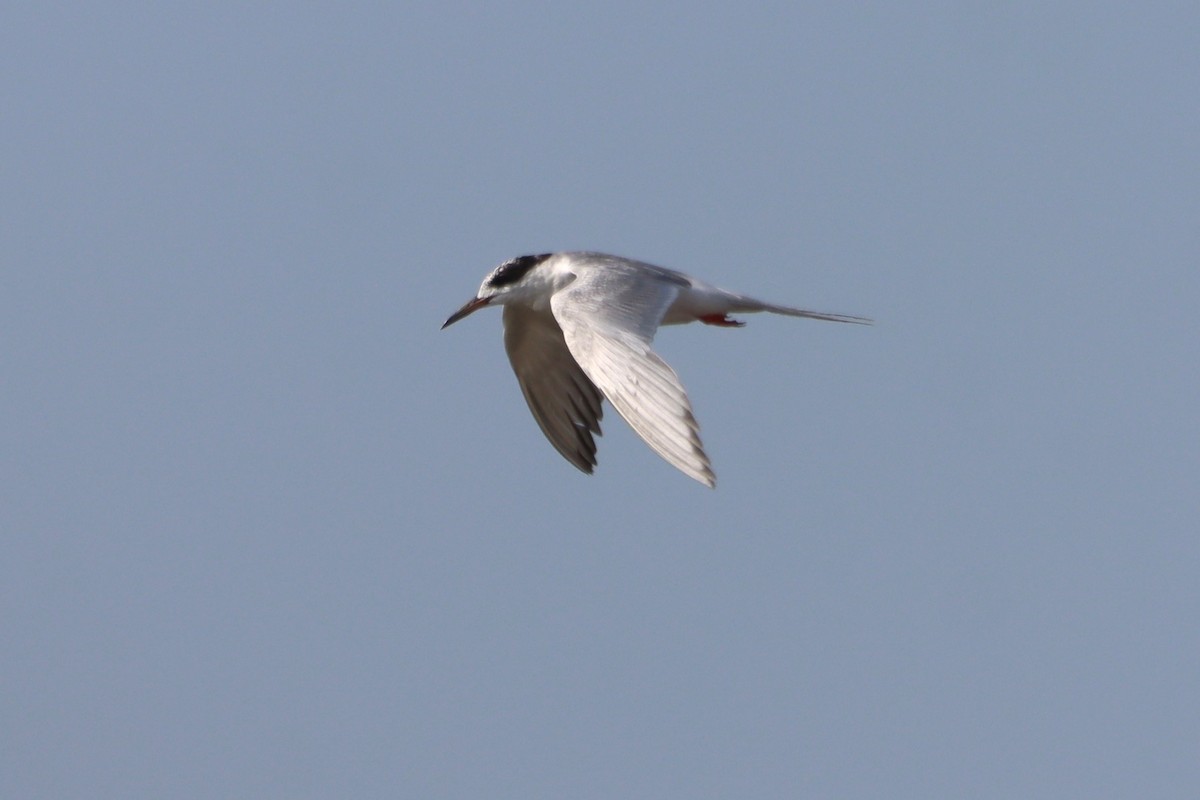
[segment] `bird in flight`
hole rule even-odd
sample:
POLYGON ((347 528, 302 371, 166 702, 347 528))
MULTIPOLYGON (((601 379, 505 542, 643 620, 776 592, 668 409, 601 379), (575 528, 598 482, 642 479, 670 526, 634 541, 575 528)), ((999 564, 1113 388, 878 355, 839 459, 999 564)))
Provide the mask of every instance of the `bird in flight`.
POLYGON ((476 296, 448 318, 443 329, 488 305, 503 305, 504 346, 528 406, 547 439, 573 466, 590 475, 597 463, 594 435, 601 435, 602 400, 608 400, 652 450, 683 473, 712 488, 716 478, 697 432, 699 427, 682 384, 671 367, 650 348, 658 326, 695 322, 728 327, 744 326, 729 314, 764 312, 836 322, 870 324, 871 319, 774 305, 718 288, 680 272, 621 257, 593 252, 561 252, 517 257, 502 263, 486 276, 476 296))

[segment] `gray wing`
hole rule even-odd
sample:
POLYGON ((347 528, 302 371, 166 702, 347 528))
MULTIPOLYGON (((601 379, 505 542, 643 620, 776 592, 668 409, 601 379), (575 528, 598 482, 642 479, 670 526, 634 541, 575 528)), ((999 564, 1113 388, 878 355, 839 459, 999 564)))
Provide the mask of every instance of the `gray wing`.
POLYGON ((591 474, 596 464, 596 446, 592 433, 599 435, 603 395, 581 369, 565 343, 562 331, 553 316, 513 304, 505 304, 503 315, 505 348, 528 406, 545 436, 564 457, 583 472, 591 474))
POLYGON ((573 283, 553 295, 550 305, 573 359, 636 432, 659 455, 688 476, 713 488, 716 479, 698 434, 698 426, 685 391, 676 374, 649 346, 665 313, 679 293, 680 283, 660 274, 645 272, 625 262, 580 265, 573 283))

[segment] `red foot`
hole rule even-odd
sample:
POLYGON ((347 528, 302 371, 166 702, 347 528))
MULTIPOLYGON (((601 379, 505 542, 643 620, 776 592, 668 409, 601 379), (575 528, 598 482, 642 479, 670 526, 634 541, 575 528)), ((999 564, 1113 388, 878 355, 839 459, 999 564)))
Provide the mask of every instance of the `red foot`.
POLYGON ((726 314, 710 314, 697 317, 698 320, 705 324, 726 327, 742 327, 746 323, 732 319, 726 314))

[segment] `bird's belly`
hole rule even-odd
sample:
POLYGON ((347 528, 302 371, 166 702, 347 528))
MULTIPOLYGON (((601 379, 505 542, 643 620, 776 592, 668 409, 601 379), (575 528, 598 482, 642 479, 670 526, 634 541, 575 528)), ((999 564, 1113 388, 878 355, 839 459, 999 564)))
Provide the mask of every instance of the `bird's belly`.
POLYGON ((688 312, 676 311, 674 306, 667 312, 659 326, 684 324, 696 321, 697 317, 693 314, 688 312))
POLYGON ((688 288, 682 290, 668 309, 660 325, 674 325, 695 322, 701 317, 726 314, 732 310, 732 306, 727 296, 719 290, 699 290, 695 288, 688 288))

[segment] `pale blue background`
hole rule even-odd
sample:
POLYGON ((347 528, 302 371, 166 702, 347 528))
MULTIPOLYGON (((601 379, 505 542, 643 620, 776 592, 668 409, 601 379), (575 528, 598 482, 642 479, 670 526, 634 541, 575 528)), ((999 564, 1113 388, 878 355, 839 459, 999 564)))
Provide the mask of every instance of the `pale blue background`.
POLYGON ((0 25, 0 359, 0 636, 0 795, 7 798, 880 798, 1192 798, 1200 791, 1200 371, 1197 364, 1200 292, 1200 15, 1194 3, 439 4, 9 4, 0 25), (574 471, 540 436, 504 359, 495 311, 438 331, 494 264, 522 252, 593 248, 654 261, 769 300, 878 318, 874 329, 756 316, 747 329, 669 328, 657 342, 689 387, 721 483, 713 493, 664 465, 610 412, 594 478, 574 471))

